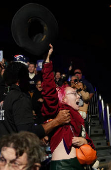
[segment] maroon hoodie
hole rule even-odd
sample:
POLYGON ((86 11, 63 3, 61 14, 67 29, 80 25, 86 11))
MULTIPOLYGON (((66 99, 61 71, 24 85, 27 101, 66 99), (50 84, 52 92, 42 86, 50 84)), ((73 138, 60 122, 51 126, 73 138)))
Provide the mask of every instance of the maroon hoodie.
MULTIPOLYGON (((81 136, 82 125, 83 127, 84 125, 85 127, 83 118, 81 116, 78 111, 75 110, 70 106, 69 105, 60 103, 58 97, 58 93, 56 89, 56 85, 54 80, 53 67, 52 62, 45 64, 43 66, 42 72, 43 76, 43 80, 42 84, 43 90, 42 94, 44 99, 43 107, 42 108, 42 112, 43 116, 47 116, 47 118, 55 118, 59 111, 63 109, 70 110, 71 121, 70 124, 66 124, 62 126, 57 127, 52 136, 50 142, 51 151, 52 153, 61 141, 63 138, 65 148, 67 153, 69 154, 71 149, 72 143, 72 137, 76 136, 77 137, 81 136)), ((87 140, 89 145, 91 145, 95 150, 95 147, 91 139, 89 138, 87 132, 85 137, 87 140)))

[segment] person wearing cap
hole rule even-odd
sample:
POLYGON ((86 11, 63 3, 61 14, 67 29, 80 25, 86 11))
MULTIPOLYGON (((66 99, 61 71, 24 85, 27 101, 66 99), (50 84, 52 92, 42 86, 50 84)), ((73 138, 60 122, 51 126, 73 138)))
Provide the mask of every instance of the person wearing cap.
POLYGON ((34 123, 32 111, 32 105, 30 96, 28 93, 28 70, 27 66, 19 61, 20 62, 13 62, 9 64, 5 70, 4 75, 4 80, 6 85, 9 86, 10 86, 10 90, 5 98, 3 105, 3 112, 2 116, 0 120, 0 137, 2 137, 4 135, 10 134, 16 132, 14 133, 21 131, 30 131, 34 133, 41 138, 42 138, 47 134, 54 128, 59 125, 64 123, 68 123, 70 120, 70 115, 69 111, 65 110, 60 112, 59 113, 52 121, 46 124, 39 125, 35 125, 34 123))
POLYGON ((26 65, 27 67, 29 63, 29 61, 28 57, 23 56, 25 55, 17 54, 19 55, 15 55, 14 58, 14 62, 20 62, 26 65))

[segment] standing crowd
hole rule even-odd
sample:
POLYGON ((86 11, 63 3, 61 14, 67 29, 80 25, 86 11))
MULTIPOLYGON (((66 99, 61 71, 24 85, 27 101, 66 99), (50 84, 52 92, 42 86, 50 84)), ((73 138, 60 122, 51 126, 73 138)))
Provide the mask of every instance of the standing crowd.
MULTIPOLYGON (((31 62, 27 62, 23 55, 21 64, 21 55, 17 56, 17 60, 13 61, 8 64, 4 61, 0 63, 0 104, 1 108, 0 115, 0 151, 1 149, 0 158, 0 168, 3 169, 6 167, 9 167, 13 169, 28 169, 33 170, 37 169, 42 169, 42 162, 44 162, 46 153, 45 152, 45 147, 50 146, 51 153, 50 170, 84 170, 84 164, 81 164, 77 157, 76 153, 76 149, 84 145, 89 144, 95 151, 95 147, 92 140, 88 135, 88 124, 87 120, 88 108, 90 101, 94 94, 94 89, 90 82, 83 78, 82 74, 82 70, 78 68, 74 70, 74 75, 71 76, 71 81, 67 81, 73 66, 69 66, 69 73, 62 75, 59 71, 54 74, 53 65, 51 59, 51 55, 53 51, 53 47, 50 43, 50 48, 46 58, 43 63, 42 71, 37 72, 37 64, 31 62)), ((96 159, 91 163, 91 168, 97 168, 94 164, 96 163, 96 159)))

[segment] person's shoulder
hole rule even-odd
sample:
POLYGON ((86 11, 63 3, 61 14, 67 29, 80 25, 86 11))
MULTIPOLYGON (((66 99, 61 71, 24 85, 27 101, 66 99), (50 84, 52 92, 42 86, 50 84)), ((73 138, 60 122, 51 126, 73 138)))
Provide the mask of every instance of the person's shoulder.
POLYGON ((11 98, 12 100, 16 100, 21 97, 23 96, 23 94, 19 87, 15 85, 14 85, 12 86, 11 86, 10 90, 7 96, 7 98, 11 98))
POLYGON ((33 96, 38 97, 38 96, 41 92, 36 88, 33 93, 33 95, 32 98, 33 96))
POLYGON ((42 74, 40 73, 36 74, 35 74, 34 78, 37 82, 37 80, 41 80, 42 82, 42 74))
POLYGON ((82 79, 82 81, 86 86, 87 91, 90 93, 94 93, 95 92, 94 89, 93 85, 87 80, 86 79, 82 79))
POLYGON ((87 79, 83 78, 82 77, 82 82, 85 83, 90 83, 87 79))
POLYGON ((83 78, 82 81, 85 85, 92 85, 91 82, 90 83, 87 79, 83 78))

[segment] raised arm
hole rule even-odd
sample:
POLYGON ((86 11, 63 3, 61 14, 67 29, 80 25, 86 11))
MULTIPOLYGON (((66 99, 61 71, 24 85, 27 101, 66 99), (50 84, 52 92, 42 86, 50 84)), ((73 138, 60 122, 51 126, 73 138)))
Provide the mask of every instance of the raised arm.
POLYGON ((50 49, 49 50, 46 58, 45 63, 49 63, 50 62, 50 58, 53 51, 53 47, 50 43, 49 45, 50 49))
POLYGON ((42 73, 43 80, 42 85, 43 90, 42 94, 44 99, 44 101, 42 109, 42 114, 45 115, 50 115, 51 117, 52 118, 56 116, 58 109, 58 95, 56 89, 56 85, 54 80, 53 67, 51 60, 50 62, 50 57, 53 51, 53 47, 51 44, 49 45, 50 47, 47 57, 43 66, 42 73))

